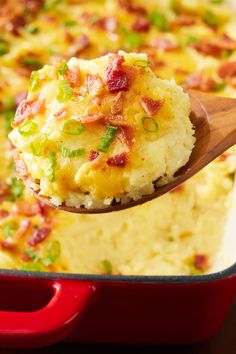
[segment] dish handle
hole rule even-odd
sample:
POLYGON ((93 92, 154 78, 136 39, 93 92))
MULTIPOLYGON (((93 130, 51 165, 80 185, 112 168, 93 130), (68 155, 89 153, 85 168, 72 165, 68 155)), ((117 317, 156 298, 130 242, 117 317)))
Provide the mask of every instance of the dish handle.
MULTIPOLYGON (((49 345, 59 341, 66 337, 73 329, 88 304, 97 288, 94 283, 85 281, 78 281, 64 279, 56 280, 38 279, 38 283, 41 281, 46 282, 52 291, 52 297, 44 307, 32 312, 0 311, 0 346, 14 348, 35 348, 49 345)), ((17 293, 16 300, 17 302, 17 293)))

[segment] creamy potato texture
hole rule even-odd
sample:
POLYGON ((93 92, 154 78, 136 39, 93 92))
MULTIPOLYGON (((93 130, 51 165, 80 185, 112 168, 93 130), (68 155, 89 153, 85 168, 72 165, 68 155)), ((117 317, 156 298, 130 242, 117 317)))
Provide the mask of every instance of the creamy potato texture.
POLYGON ((38 70, 48 63, 56 65, 74 56, 83 59, 93 59, 111 53, 117 54, 118 50, 147 54, 151 70, 162 79, 174 78, 178 84, 223 96, 236 97, 234 64, 236 60, 236 16, 224 1, 165 1, 124 1, 120 0, 88 1, 36 1, 8 1, 1 5, 0 26, 1 30, 0 47, 0 154, 1 161, 0 180, 0 268, 102 274, 177 274, 196 274, 209 272, 216 256, 220 249, 225 218, 230 202, 236 161, 234 149, 228 151, 175 191, 144 205, 109 215, 74 215, 53 210, 33 198, 16 177, 11 144, 7 139, 16 108, 26 96, 29 86, 31 72, 38 70))
POLYGON ((107 207, 114 200, 124 203, 131 199, 138 199, 143 195, 154 192, 155 184, 161 185, 172 180, 175 172, 187 162, 194 144, 193 131, 189 116, 190 106, 188 95, 172 81, 158 79, 149 67, 148 57, 144 54, 129 54, 120 51, 116 54, 110 54, 91 61, 73 58, 69 62, 63 61, 53 66, 46 66, 39 71, 32 73, 28 98, 19 104, 13 124, 13 130, 9 136, 17 151, 16 166, 24 164, 25 170, 18 168, 19 176, 26 180, 40 195, 50 198, 51 202, 56 205, 64 204, 68 206, 92 208, 107 207))

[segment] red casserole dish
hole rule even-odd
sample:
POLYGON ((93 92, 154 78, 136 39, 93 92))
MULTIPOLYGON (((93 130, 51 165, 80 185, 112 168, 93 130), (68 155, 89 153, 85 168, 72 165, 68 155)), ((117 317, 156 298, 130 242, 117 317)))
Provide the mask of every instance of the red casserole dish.
POLYGON ((195 276, 102 276, 49 273, 35 273, 19 271, 10 271, 2 270, 0 274, 1 287, 0 338, 0 347, 31 348, 45 346, 63 340, 74 342, 111 343, 162 344, 188 344, 205 340, 216 333, 224 323, 233 301, 236 289, 236 263, 229 268, 221 272, 207 275, 195 276))

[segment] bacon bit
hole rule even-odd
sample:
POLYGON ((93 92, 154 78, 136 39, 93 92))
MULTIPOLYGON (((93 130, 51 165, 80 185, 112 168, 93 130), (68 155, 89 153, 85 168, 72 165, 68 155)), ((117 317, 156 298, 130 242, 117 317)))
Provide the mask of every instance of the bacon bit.
POLYGON ((0 218, 5 218, 9 216, 10 214, 7 210, 1 209, 0 210, 0 218))
POLYGON ((154 45, 159 49, 160 49, 164 51, 175 51, 179 49, 179 45, 178 44, 173 42, 166 38, 162 37, 158 37, 155 41, 154 45))
POLYGON ((95 160, 99 155, 99 153, 97 151, 91 150, 89 154, 88 160, 91 162, 95 160))
POLYGON ((26 234, 30 229, 32 225, 31 221, 26 219, 21 221, 19 229, 14 233, 14 238, 16 238, 18 240, 24 237, 26 234))
POLYGON ((232 39, 232 38, 225 34, 224 34, 222 38, 219 38, 211 40, 207 39, 201 43, 192 43, 192 47, 201 53, 205 55, 209 55, 217 57, 221 55, 223 51, 228 50, 232 50, 236 49, 236 40, 232 39))
POLYGON ((132 13, 136 13, 144 15, 148 13, 147 12, 146 9, 142 6, 133 3, 132 0, 120 0, 118 1, 120 6, 127 11, 132 13))
POLYGON ((105 117, 104 119, 104 123, 110 124, 115 126, 122 127, 127 125, 127 124, 124 119, 123 115, 116 114, 118 115, 110 115, 105 117))
POLYGON ((109 158, 108 158, 106 162, 108 166, 112 166, 124 168, 127 164, 128 163, 127 154, 125 153, 120 153, 122 154, 118 154, 113 156, 109 158))
POLYGON ((218 69, 218 74, 222 79, 236 77, 236 61, 228 61, 221 64, 218 69))
POLYGON ((30 100, 25 100, 21 101, 21 102, 17 108, 15 118, 13 122, 12 121, 12 126, 15 127, 19 126, 22 123, 35 115, 35 114, 44 112, 45 106, 45 100, 41 100, 39 99, 35 96, 30 100))
POLYGON ((179 17, 172 22, 172 26, 175 27, 190 26, 195 24, 196 22, 196 18, 194 18, 194 17, 187 14, 181 14, 179 17))
POLYGON ((74 42, 74 38, 71 33, 70 33, 67 31, 65 31, 64 34, 64 38, 67 43, 72 44, 74 42))
POLYGON ((80 86, 81 82, 81 80, 80 69, 78 67, 74 67, 74 68, 69 70, 65 75, 65 78, 69 83, 72 88, 76 88, 76 87, 80 86))
POLYGON ((170 191, 170 193, 176 193, 183 192, 185 188, 184 184, 181 184, 179 185, 170 191))
POLYGON ((17 15, 14 17, 5 24, 5 29, 13 34, 17 36, 20 35, 20 30, 25 26, 26 22, 25 18, 21 15, 17 15))
POLYGON ((28 11, 34 14, 37 14, 40 10, 43 5, 44 0, 24 0, 25 6, 27 10, 28 11))
POLYGON ((112 101, 111 108, 111 114, 114 115, 121 115, 123 111, 123 93, 121 91, 116 95, 115 95, 112 101))
POLYGON ((82 53, 83 51, 89 47, 90 43, 89 39, 87 35, 83 34, 73 43, 73 45, 69 48, 68 53, 71 56, 76 56, 82 53))
POLYGON ((10 188, 9 190, 8 186, 4 185, 1 181, 0 183, 0 200, 4 199, 6 196, 10 194, 10 188))
POLYGON ((54 113, 54 117, 57 119, 59 119, 63 118, 67 115, 67 111, 66 108, 61 108, 61 109, 54 113))
POLYGON ((20 159, 16 159, 15 157, 16 172, 20 178, 26 179, 29 175, 29 173, 26 165, 24 161, 19 158, 20 159))
POLYGON ((99 19, 94 23, 92 25, 93 27, 104 30, 108 32, 114 32, 117 28, 117 21, 115 17, 113 16, 108 16, 99 19))
POLYGON ((48 235, 50 234, 51 230, 51 228, 47 227, 44 227, 36 229, 32 236, 27 240, 28 245, 33 247, 45 240, 48 235))
POLYGON ((186 84, 188 88, 199 90, 206 92, 213 91, 216 83, 213 79, 209 78, 203 77, 203 74, 200 72, 196 72, 186 78, 185 83, 186 84))
POLYGON ((21 91, 23 92, 19 92, 15 97, 15 103, 17 107, 21 102, 22 101, 25 99, 26 99, 27 95, 27 92, 25 91, 21 91))
POLYGON ((17 201, 16 204, 16 212, 21 215, 28 216, 34 216, 40 214, 40 208, 37 202, 36 203, 32 203, 25 201, 17 201))
POLYGON ((137 18, 133 24, 132 27, 133 31, 140 33, 149 31, 149 30, 151 26, 151 24, 149 20, 142 16, 138 17, 137 18))
POLYGON ((111 93, 116 93, 122 91, 127 91, 129 87, 129 83, 128 78, 124 69, 122 65, 124 62, 124 57, 120 55, 115 54, 109 57, 109 63, 106 69, 106 84, 108 88, 111 93))
POLYGON ((32 70, 28 69, 30 68, 19 67, 19 66, 15 69, 18 75, 19 74, 21 76, 26 77, 24 78, 29 78, 31 74, 32 70))
POLYGON ((174 70, 176 74, 186 75, 189 74, 189 71, 186 70, 181 68, 175 68, 175 70, 174 70))
POLYGON ((122 145, 126 147, 126 151, 129 152, 130 152, 135 141, 134 132, 133 127, 129 126, 120 126, 119 129, 118 135, 118 139, 121 141, 122 145))
POLYGON ((101 78, 98 74, 88 74, 86 78, 86 85, 87 89, 92 96, 100 95, 100 94, 104 93, 105 87, 103 82, 101 78))
POLYGON ((100 112, 95 112, 97 113, 89 114, 85 115, 80 117, 80 121, 85 124, 88 124, 97 122, 102 120, 106 117, 105 116, 104 114, 100 112))
POLYGON ((15 248, 16 248, 16 243, 15 243, 12 241, 5 241, 1 240, 0 243, 0 244, 3 249, 11 251, 12 250, 15 248))
POLYGON ((208 256, 203 254, 198 254, 194 255, 194 266, 196 269, 203 270, 203 271, 207 269, 209 267, 208 256))
POLYGON ((163 106, 164 102, 163 100, 158 100, 160 99, 155 100, 149 97, 145 96, 146 97, 142 97, 140 101, 141 105, 145 112, 146 113, 151 116, 153 116, 157 114, 163 106))

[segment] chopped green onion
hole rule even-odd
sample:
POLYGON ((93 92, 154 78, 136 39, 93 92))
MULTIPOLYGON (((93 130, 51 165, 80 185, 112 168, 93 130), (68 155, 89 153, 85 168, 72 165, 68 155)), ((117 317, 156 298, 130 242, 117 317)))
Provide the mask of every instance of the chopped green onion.
POLYGON ((44 153, 45 147, 47 140, 47 136, 46 134, 42 134, 32 142, 30 146, 32 151, 33 155, 37 156, 41 156, 44 153))
POLYGON ((29 25, 26 29, 28 33, 33 34, 35 34, 39 32, 39 30, 37 26, 33 25, 29 25))
POLYGON ((25 122, 20 125, 18 129, 19 133, 24 136, 28 136, 32 135, 37 131, 38 127, 36 123, 31 120, 29 120, 25 122))
POLYGON ((61 251, 61 247, 59 241, 55 240, 49 244, 47 249, 48 251, 48 252, 46 257, 42 259, 42 263, 46 266, 48 266, 54 263, 56 259, 60 256, 61 251))
POLYGON ((48 168, 46 172, 46 175, 49 181, 52 182, 55 180, 55 167, 57 163, 56 160, 55 152, 50 151, 49 153, 49 157, 50 163, 48 168))
POLYGON ((66 101, 70 99, 73 94, 73 90, 65 80, 61 80, 58 85, 58 91, 59 89, 57 96, 56 95, 57 100, 61 103, 66 101))
POLYGON ((207 10, 203 16, 203 20, 209 25, 213 27, 217 27, 219 24, 218 20, 213 12, 209 10, 207 10))
POLYGON ((232 50, 223 50, 221 54, 222 58, 229 58, 230 56, 233 52, 232 50))
POLYGON ((19 270, 20 268, 20 270, 29 271, 41 271, 42 269, 41 265, 38 263, 33 262, 20 266, 19 270))
POLYGON ((192 35, 189 35, 186 41, 186 44, 189 45, 193 43, 200 43, 201 42, 200 39, 192 35))
POLYGON ((23 194, 25 188, 23 182, 19 179, 15 178, 17 177, 12 177, 9 185, 10 191, 10 195, 8 197, 9 200, 14 201, 20 198, 23 194))
POLYGON ((1 39, 0 40, 0 56, 4 55, 4 54, 8 53, 8 44, 5 40, 1 39))
POLYGON ((64 22, 64 26, 67 27, 72 27, 76 25, 78 23, 74 20, 65 20, 64 22))
POLYGON ((33 249, 29 248, 25 250, 26 254, 33 260, 35 260, 33 261, 39 260, 39 256, 37 254, 33 249))
POLYGON ((140 46, 142 42, 141 36, 137 33, 132 31, 127 30, 126 28, 122 27, 121 29, 120 27, 120 31, 124 36, 124 45, 126 49, 130 51, 140 46))
POLYGON ((4 107, 7 109, 10 109, 15 108, 16 103, 14 98, 12 97, 7 97, 7 98, 3 100, 4 107))
POLYGON ((104 266, 105 273, 109 275, 112 274, 112 265, 110 261, 108 260, 103 260, 102 262, 103 268, 104 266))
POLYGON ((64 60, 60 65, 58 69, 59 74, 62 75, 63 75, 69 71, 69 68, 66 61, 64 60))
POLYGON ((144 68, 149 66, 150 64, 150 62, 146 60, 137 60, 133 63, 135 67, 136 66, 143 67, 144 68))
POLYGON ((31 74, 30 80, 29 83, 29 90, 33 92, 37 91, 38 87, 39 89, 40 82, 39 73, 37 71, 33 71, 31 74))
POLYGON ((116 135, 117 131, 118 128, 114 126, 108 125, 106 127, 106 131, 104 135, 101 138, 100 142, 98 146, 98 150, 102 152, 107 152, 108 149, 114 139, 115 135, 116 135))
POLYGON ((80 135, 85 129, 85 128, 84 124, 73 119, 66 120, 63 126, 63 133, 70 135, 80 135))
POLYGON ((42 63, 36 58, 32 56, 28 56, 22 59, 24 60, 22 62, 24 66, 28 67, 33 70, 37 70, 41 68, 42 68, 42 63))
POLYGON ((11 238, 12 234, 12 229, 9 225, 5 225, 4 228, 4 232, 6 236, 6 238, 11 238))
POLYGON ((210 0, 211 3, 215 4, 219 4, 223 3, 224 0, 210 0))
POLYGON ((214 91, 220 91, 224 89, 227 85, 223 80, 222 82, 216 83, 215 83, 214 87, 214 91))
POLYGON ((144 129, 145 130, 148 132, 157 132, 158 128, 158 124, 152 117, 144 116, 146 117, 142 117, 141 121, 144 129))
POLYGON ((169 24, 166 18, 163 13, 159 12, 153 12, 155 13, 150 13, 149 16, 148 15, 150 21, 158 28, 162 31, 167 31, 169 28, 169 24))
POLYGON ((52 10, 56 8, 54 7, 56 7, 62 3, 66 2, 64 1, 66 0, 46 0, 44 3, 43 9, 46 11, 52 10))
POLYGON ((72 149, 65 147, 61 145, 59 145, 59 149, 60 153, 64 156, 62 157, 69 157, 71 158, 80 156, 84 154, 85 153, 85 149, 84 148, 72 149))

